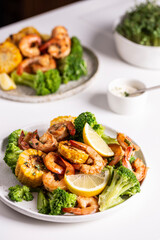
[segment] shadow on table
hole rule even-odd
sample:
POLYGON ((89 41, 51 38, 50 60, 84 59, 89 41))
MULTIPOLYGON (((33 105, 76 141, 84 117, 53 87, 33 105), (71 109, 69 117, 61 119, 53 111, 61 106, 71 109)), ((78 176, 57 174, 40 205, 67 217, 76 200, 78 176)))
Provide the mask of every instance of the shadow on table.
POLYGON ((107 98, 105 93, 97 93, 93 95, 92 95, 90 99, 89 100, 89 101, 92 105, 96 107, 104 110, 111 111, 108 104, 107 98))
POLYGON ((93 38, 91 45, 93 48, 94 49, 101 53, 101 54, 105 55, 110 58, 120 61, 122 61, 117 52, 116 49, 112 32, 109 31, 105 29, 101 29, 96 32, 94 37, 93 38))

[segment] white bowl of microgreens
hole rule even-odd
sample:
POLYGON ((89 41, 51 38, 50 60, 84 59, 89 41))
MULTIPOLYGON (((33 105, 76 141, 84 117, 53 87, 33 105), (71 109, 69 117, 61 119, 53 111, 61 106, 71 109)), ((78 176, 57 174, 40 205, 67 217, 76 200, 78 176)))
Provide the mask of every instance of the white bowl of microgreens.
POLYGON ((108 104, 109 106, 112 111, 118 114, 125 115, 133 115, 143 113, 146 107, 147 97, 147 92, 145 92, 138 94, 130 95, 136 92, 137 90, 146 88, 146 86, 142 81, 130 78, 118 78, 113 80, 109 83, 109 85, 107 90, 107 94, 108 104))
POLYGON ((146 3, 142 3, 136 6, 132 9, 124 14, 119 20, 116 25, 114 29, 114 37, 117 50, 121 58, 127 62, 131 64, 135 65, 139 67, 151 69, 160 69, 160 6, 155 3, 156 2, 146 1, 146 3))

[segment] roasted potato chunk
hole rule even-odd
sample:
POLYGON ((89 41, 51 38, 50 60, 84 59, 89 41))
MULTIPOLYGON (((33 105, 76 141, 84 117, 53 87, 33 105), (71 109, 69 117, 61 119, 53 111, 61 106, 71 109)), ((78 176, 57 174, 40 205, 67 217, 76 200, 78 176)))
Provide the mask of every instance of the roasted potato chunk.
POLYGON ((7 41, 1 44, 0 45, 0 73, 9 73, 15 69, 19 64, 22 60, 22 58, 21 54, 19 50, 13 43, 7 41))

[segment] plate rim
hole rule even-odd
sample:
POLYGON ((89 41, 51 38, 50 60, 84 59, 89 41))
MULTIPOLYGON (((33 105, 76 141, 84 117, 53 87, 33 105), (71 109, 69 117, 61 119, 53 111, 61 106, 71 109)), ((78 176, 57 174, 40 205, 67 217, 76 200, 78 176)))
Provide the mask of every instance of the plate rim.
MULTIPOLYGON (((29 209, 25 209, 24 207, 16 205, 14 202, 8 199, 0 192, 0 199, 3 203, 17 212, 18 212, 26 216, 36 219, 44 221, 62 223, 73 223, 90 221, 95 220, 102 217, 106 216, 107 214, 109 215, 114 212, 114 211, 119 209, 129 203, 131 203, 131 199, 132 200, 139 196, 140 195, 136 194, 131 197, 122 203, 112 208, 106 210, 102 212, 98 212, 93 214, 87 215, 52 215, 42 214, 29 209)), ((33 127, 35 124, 40 125, 47 125, 47 121, 40 121, 38 122, 33 122, 24 126, 22 129, 26 130, 30 127, 33 127)), ((115 129, 111 127, 103 125, 105 128, 105 132, 108 128, 112 133, 116 133, 119 132, 115 129)), ((146 159, 142 149, 140 149, 143 159, 142 159, 145 164, 147 165, 146 159)), ((1 139, 0 140, 0 146, 2 146, 4 139, 7 139, 5 138, 1 139)), ((143 181, 141 184, 141 189, 143 184, 147 181, 143 181)), ((2 159, 0 159, 0 161, 5 161, 2 159)), ((136 144, 137 143, 133 140, 134 143, 136 144)), ((6 167, 8 167, 7 164, 6 167)), ((1 149, 0 151, 1 153, 1 149)))
MULTIPOLYGON (((95 52, 91 49, 85 46, 82 46, 85 52, 90 52, 94 57, 96 64, 96 66, 91 77, 86 81, 80 85, 66 91, 67 92, 59 93, 60 94, 53 93, 48 95, 42 96, 35 96, 37 95, 30 96, 26 96, 26 99, 24 96, 20 96, 12 95, 8 94, 7 91, 4 91, 0 89, 0 98, 9 100, 11 101, 29 103, 41 103, 46 102, 55 101, 69 97, 81 92, 82 91, 91 84, 94 80, 99 68, 99 59, 95 52)), ((81 79, 81 78, 77 80, 77 81, 81 79)))

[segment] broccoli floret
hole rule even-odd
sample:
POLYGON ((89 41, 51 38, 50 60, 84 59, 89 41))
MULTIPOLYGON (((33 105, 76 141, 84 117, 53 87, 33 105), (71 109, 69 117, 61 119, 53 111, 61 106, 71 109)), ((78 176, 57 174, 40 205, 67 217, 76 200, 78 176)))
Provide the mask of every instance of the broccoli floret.
POLYGON ((74 207, 76 203, 76 198, 78 197, 74 194, 66 192, 66 191, 59 188, 55 189, 57 190, 52 191, 54 192, 47 194, 49 195, 49 199, 50 213, 48 214, 53 215, 58 215, 63 214, 63 210, 61 209, 69 207, 74 207))
POLYGON ((82 57, 83 53, 83 49, 80 42, 76 37, 72 37, 71 42, 71 52, 67 57, 63 58, 58 61, 58 68, 62 77, 62 82, 64 83, 68 83, 68 81, 74 80, 78 80, 82 75, 86 75, 87 73, 87 67, 85 62, 83 58, 82 57))
POLYGON ((17 161, 19 156, 22 151, 21 149, 12 143, 9 143, 6 150, 4 158, 4 160, 8 166, 12 169, 13 173, 14 173, 17 161))
MULTIPOLYGON (((21 134, 22 130, 20 129, 13 131, 8 137, 8 143, 12 143, 17 146, 18 144, 18 140, 21 134)), ((27 132, 28 131, 23 131, 26 136, 27 132)))
MULTIPOLYGON (((9 135, 8 140, 8 144, 6 148, 4 159, 4 160, 9 167, 11 167, 11 168, 13 172, 14 173, 17 161, 19 156, 22 151, 18 146, 18 139, 22 131, 23 130, 19 129, 14 131, 9 135)), ((27 131, 24 131, 25 136, 27 133, 27 131)))
POLYGON ((61 78, 59 74, 59 71, 55 69, 51 69, 44 74, 43 72, 39 70, 36 74, 30 74, 26 72, 23 72, 22 75, 18 75, 15 70, 13 73, 12 71, 11 77, 14 81, 17 84, 29 86, 35 90, 37 95, 45 95, 56 92, 59 88, 61 83, 61 78))
POLYGON ((85 123, 87 123, 93 128, 97 123, 95 115, 90 112, 84 112, 80 114, 74 121, 74 123, 76 131, 75 139, 78 141, 83 141, 83 130, 85 123))
POLYGON ((59 88, 61 83, 61 78, 58 70, 56 69, 52 69, 44 73, 45 77, 45 78, 47 89, 49 89, 51 93, 52 93, 56 92, 59 88))
POLYGON ((125 201, 124 195, 125 196, 131 197, 130 196, 135 194, 138 192, 140 192, 140 185, 135 175, 132 171, 128 169, 123 166, 118 167, 120 168, 114 169, 112 178, 109 185, 107 185, 102 193, 102 194, 99 195, 99 199, 100 211, 103 211, 117 205, 125 201))
POLYGON ((59 188, 58 188, 51 193, 46 191, 45 192, 41 190, 38 194, 37 205, 38 212, 44 214, 55 215, 59 215, 63 214, 63 208, 70 207, 74 207, 76 203, 76 198, 78 197, 74 194, 66 192, 66 191, 59 188))
POLYGON ((20 202, 23 200, 27 201, 31 201, 33 200, 33 196, 31 192, 30 191, 29 187, 25 186, 15 185, 17 186, 13 186, 9 188, 9 195, 8 193, 9 198, 13 201, 20 202))
POLYGON ((105 127, 100 124, 95 124, 93 127, 94 131, 96 131, 98 135, 102 136, 104 133, 105 127))
POLYGON ((39 190, 37 201, 37 206, 38 212, 44 214, 48 214, 49 212, 49 202, 45 196, 44 192, 41 190, 40 192, 39 190))
POLYGON ((83 49, 79 39, 77 37, 73 36, 71 39, 71 53, 74 54, 75 54, 81 58, 82 58, 83 54, 83 49))
POLYGON ((117 140, 118 139, 112 138, 109 136, 107 136, 104 132, 101 136, 104 141, 108 144, 119 144, 117 140))

